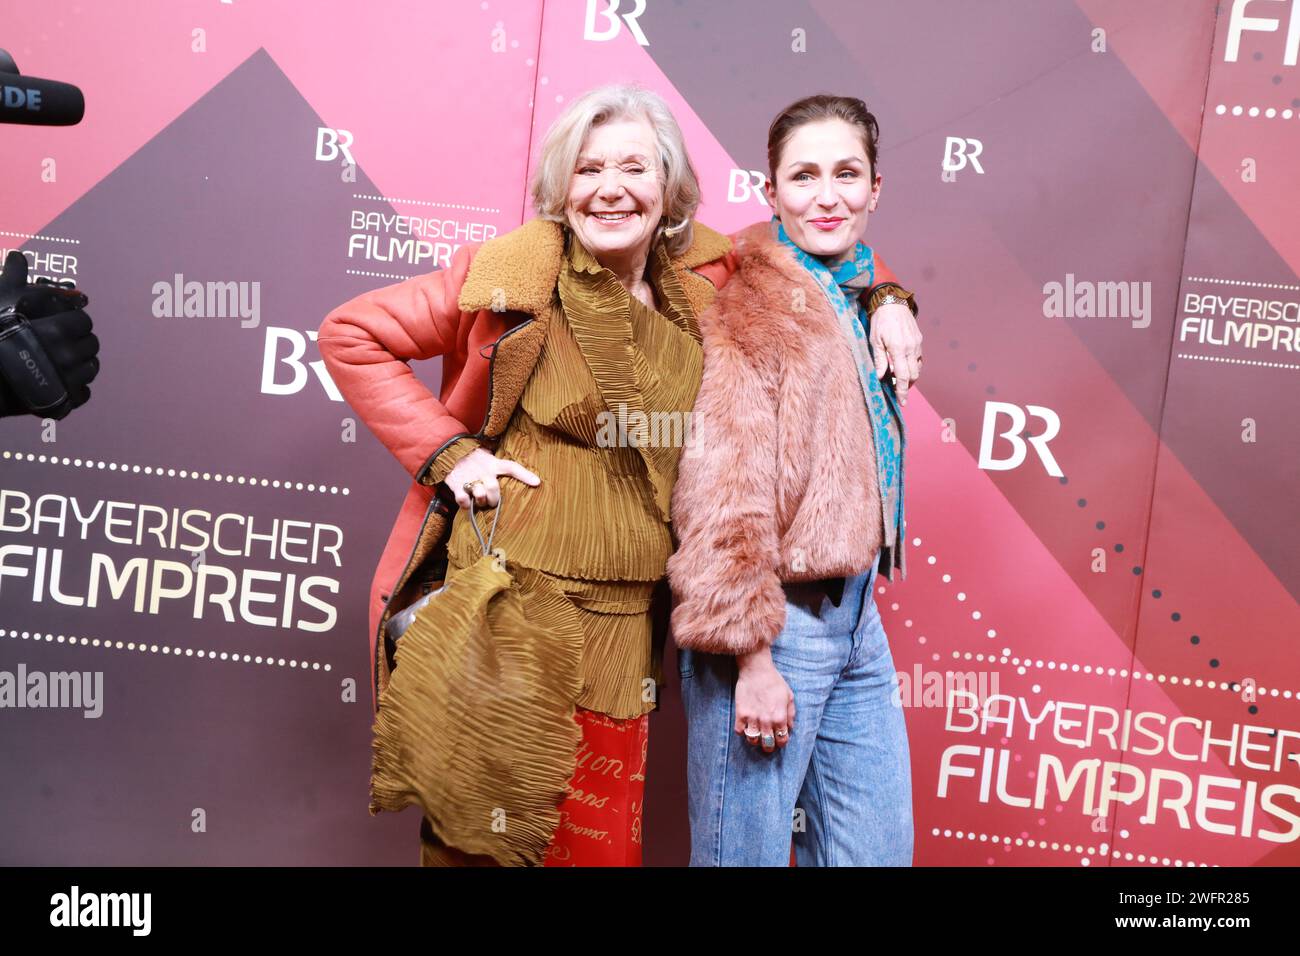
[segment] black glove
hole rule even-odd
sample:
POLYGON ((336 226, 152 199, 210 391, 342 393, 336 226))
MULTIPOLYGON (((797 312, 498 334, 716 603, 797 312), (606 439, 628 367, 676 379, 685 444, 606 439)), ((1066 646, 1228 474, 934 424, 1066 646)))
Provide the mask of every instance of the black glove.
POLYGON ((92 330, 92 321, 83 308, 89 300, 80 290, 41 279, 29 285, 27 262, 21 252, 11 251, 6 258, 0 278, 0 416, 31 414, 59 420, 90 399, 88 384, 97 375, 99 342, 92 330))

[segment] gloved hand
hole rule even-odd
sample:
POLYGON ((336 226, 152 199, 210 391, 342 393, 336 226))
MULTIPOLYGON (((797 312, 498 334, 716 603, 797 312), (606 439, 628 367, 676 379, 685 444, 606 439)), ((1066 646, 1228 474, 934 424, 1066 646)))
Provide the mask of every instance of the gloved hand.
POLYGON ((90 399, 89 383, 98 373, 99 340, 92 332, 92 321, 84 309, 89 300, 81 291, 41 280, 29 285, 27 261, 21 252, 11 250, 0 273, 0 417, 27 413, 59 420, 90 399))

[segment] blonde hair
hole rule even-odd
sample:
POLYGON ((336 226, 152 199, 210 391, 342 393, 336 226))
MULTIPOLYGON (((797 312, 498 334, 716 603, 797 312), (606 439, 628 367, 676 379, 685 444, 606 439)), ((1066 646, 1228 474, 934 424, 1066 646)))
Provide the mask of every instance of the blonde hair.
POLYGON ((540 218, 567 224, 566 203, 578 156, 590 130, 613 120, 645 118, 655 132, 659 164, 662 170, 663 208, 653 241, 665 236, 669 256, 680 256, 693 242, 693 219, 700 202, 700 186, 687 152, 681 131, 666 102, 654 92, 635 84, 611 84, 596 88, 577 98, 551 126, 545 136, 531 187, 533 206, 540 218))

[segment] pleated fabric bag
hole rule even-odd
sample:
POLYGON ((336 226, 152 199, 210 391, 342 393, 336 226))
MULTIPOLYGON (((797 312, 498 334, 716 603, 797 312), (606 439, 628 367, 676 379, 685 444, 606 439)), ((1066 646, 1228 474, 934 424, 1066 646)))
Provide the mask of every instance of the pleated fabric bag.
POLYGON ((560 821, 558 807, 565 798, 582 732, 574 719, 574 702, 582 688, 583 633, 565 596, 542 575, 528 573, 522 582, 509 572, 503 554, 482 537, 471 505, 469 518, 484 554, 469 568, 449 569, 445 584, 408 609, 412 613, 397 625, 396 664, 375 720, 370 813, 419 805, 440 842, 463 853, 488 855, 503 865, 540 865, 560 821))

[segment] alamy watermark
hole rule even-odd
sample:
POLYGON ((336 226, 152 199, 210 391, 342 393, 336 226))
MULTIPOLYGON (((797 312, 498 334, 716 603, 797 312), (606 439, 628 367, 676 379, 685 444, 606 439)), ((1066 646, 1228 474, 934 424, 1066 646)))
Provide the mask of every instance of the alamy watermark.
POLYGON ((695 418, 691 411, 653 411, 629 410, 627 404, 619 402, 616 410, 602 411, 596 415, 597 431, 596 439, 598 447, 681 447, 689 454, 699 446, 699 437, 696 433, 695 418))
POLYGON ((1043 285, 1044 298, 1043 315, 1049 318, 1128 318, 1133 328, 1147 328, 1151 321, 1151 282, 1124 281, 1098 282, 1075 279, 1074 273, 1067 273, 1064 283, 1052 281, 1043 285))
POLYGON ((171 281, 157 281, 152 286, 153 297, 152 314, 156 318, 240 318, 242 328, 256 328, 260 323, 260 281, 186 281, 184 274, 176 273, 171 281))
POLYGON ((151 931, 151 893, 147 892, 83 892, 78 885, 72 885, 68 892, 54 894, 50 900, 51 909, 49 919, 51 927, 73 928, 78 927, 116 927, 131 928, 133 936, 148 936, 151 931))
POLYGON ((917 662, 911 672, 901 671, 896 672, 892 699, 896 707, 926 707, 947 708, 951 699, 958 695, 972 696, 981 704, 991 697, 999 694, 999 675, 997 671, 982 671, 926 670, 917 662))
POLYGON ((84 710, 83 718, 98 719, 103 713, 103 672, 29 671, 24 663, 18 663, 16 671, 0 670, 0 709, 52 708, 84 710))

